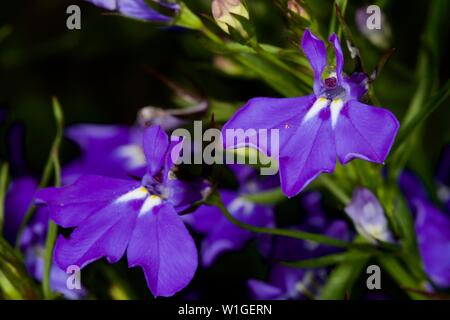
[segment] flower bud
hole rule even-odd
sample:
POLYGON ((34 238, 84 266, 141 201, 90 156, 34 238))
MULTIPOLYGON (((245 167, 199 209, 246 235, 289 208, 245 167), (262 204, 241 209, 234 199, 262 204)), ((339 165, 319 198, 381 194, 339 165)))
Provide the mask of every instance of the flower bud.
POLYGON ((305 19, 306 20, 310 20, 310 16, 309 15, 306 11, 297 1, 294 0, 290 0, 287 2, 288 14, 289 15, 293 13, 305 19))
POLYGON ((230 26, 235 29, 240 31, 241 33, 245 33, 241 24, 233 15, 239 15, 249 20, 249 15, 246 7, 242 4, 241 0, 212 0, 212 13, 215 20, 219 27, 226 32, 229 33, 228 27, 230 26))

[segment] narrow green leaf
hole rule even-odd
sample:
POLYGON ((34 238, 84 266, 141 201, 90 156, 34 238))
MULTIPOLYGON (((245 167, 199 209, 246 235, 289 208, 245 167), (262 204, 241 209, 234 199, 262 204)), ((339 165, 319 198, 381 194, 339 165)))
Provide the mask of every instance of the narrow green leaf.
POLYGON ((356 281, 359 277, 367 263, 371 255, 367 254, 368 255, 363 255, 358 259, 351 261, 347 261, 340 264, 332 271, 325 286, 322 290, 320 297, 321 300, 335 300, 344 299, 346 295, 350 293, 356 281))
POLYGON ((366 253, 354 251, 348 251, 348 252, 333 254, 316 258, 297 261, 291 262, 282 262, 282 265, 295 268, 320 268, 341 263, 354 261, 358 261, 363 258, 366 258, 368 254, 366 253))
POLYGON ((396 149, 402 145, 420 125, 424 123, 430 115, 438 109, 449 98, 450 94, 450 80, 446 80, 448 81, 442 86, 440 90, 431 97, 422 107, 422 108, 401 126, 396 142, 396 149))
POLYGON ((335 0, 333 4, 332 14, 329 31, 329 35, 330 35, 335 32, 336 32, 339 38, 340 38, 342 33, 342 29, 340 25, 338 25, 337 12, 338 9, 336 7, 337 5, 341 12, 342 18, 345 14, 345 13, 347 6, 347 0, 335 0))
POLYGON ((3 232, 4 220, 4 206, 5 198, 7 190, 8 174, 9 168, 8 163, 3 163, 0 169, 0 236, 3 232))
MULTIPOLYGON (((387 271, 394 279, 399 285, 403 289, 408 289, 423 290, 423 284, 425 283, 421 284, 409 274, 399 262, 396 258, 388 255, 383 256, 379 256, 378 259, 382 267, 382 269, 387 271)), ((424 299, 424 296, 414 292, 406 290, 407 294, 413 299, 424 299)))
POLYGON ((33 282, 24 267, 23 261, 18 253, 0 236, 0 294, 9 299, 38 299, 39 297, 33 282))

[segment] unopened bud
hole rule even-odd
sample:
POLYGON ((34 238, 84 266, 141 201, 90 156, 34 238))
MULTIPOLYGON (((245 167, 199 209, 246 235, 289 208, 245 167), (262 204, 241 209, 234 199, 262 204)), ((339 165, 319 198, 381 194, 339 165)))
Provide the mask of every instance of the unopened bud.
POLYGON ((233 28, 242 32, 245 32, 240 22, 232 15, 239 15, 249 20, 249 15, 246 7, 242 4, 241 0, 212 0, 212 13, 214 18, 221 29, 228 33, 229 33, 229 25, 233 28))
POLYGON ((292 12, 293 13, 307 20, 311 19, 310 18, 309 14, 306 11, 297 1, 293 0, 289 0, 287 4, 287 7, 289 11, 288 14, 289 16, 292 12))

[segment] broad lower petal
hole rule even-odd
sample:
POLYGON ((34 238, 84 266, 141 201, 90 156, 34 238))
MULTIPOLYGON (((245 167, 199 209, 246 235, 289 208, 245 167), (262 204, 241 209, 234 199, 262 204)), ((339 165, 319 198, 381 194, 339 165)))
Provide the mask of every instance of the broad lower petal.
POLYGON ((340 162, 344 165, 355 158, 359 158, 376 163, 384 163, 394 142, 399 127, 399 123, 395 116, 388 110, 371 106, 353 100, 346 103, 338 115, 335 130, 336 151, 340 162))
POLYGON ((144 200, 142 199, 130 199, 126 201, 117 200, 89 217, 79 226, 74 230, 68 239, 60 235, 55 246, 55 261, 64 271, 69 266, 74 265, 81 268, 94 261, 104 257, 111 263, 117 262, 123 255, 126 249, 135 226, 137 217, 144 200))
POLYGON ((194 241, 185 226, 182 220, 168 203, 154 208, 151 212, 144 214, 139 217, 127 251, 128 261, 130 267, 139 266, 143 268, 148 286, 154 296, 171 296, 185 287, 191 280, 197 267, 197 252, 194 241))
POLYGON ((323 172, 330 173, 334 171, 336 159, 336 153, 332 129, 331 125, 329 108, 325 107, 311 117, 305 116, 297 130, 282 151, 280 158, 280 175, 282 190, 289 197, 294 196, 302 190, 313 180, 323 172))
POLYGON ((139 187, 140 183, 132 180, 124 180, 91 175, 87 175, 79 178, 74 184, 58 188, 47 188, 40 190, 36 193, 36 200, 37 204, 47 206, 49 210, 51 219, 55 221, 60 226, 68 228, 77 226, 92 214, 114 201, 115 199, 128 192, 139 187))
POLYGON ((298 129, 302 118, 307 111, 315 101, 315 95, 295 98, 256 98, 252 99, 235 114, 224 126, 222 130, 224 144, 226 149, 238 148, 249 146, 257 149, 269 156, 276 156, 277 151, 271 145, 269 141, 271 137, 269 129, 279 129, 279 148, 281 149, 298 129), (236 134, 239 129, 243 130, 246 134, 236 134), (256 146, 251 140, 256 140, 256 146), (236 137, 233 139, 233 130, 236 137), (263 132, 267 132, 265 138, 263 132))

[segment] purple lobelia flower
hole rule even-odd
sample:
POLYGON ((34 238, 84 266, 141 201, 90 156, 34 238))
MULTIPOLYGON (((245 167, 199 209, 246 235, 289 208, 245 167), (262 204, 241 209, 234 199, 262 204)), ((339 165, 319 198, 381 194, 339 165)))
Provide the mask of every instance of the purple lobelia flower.
POLYGON ((253 98, 233 116, 223 127, 226 138, 226 129, 243 130, 253 129, 253 135, 258 141, 257 146, 250 142, 252 135, 243 135, 232 141, 224 140, 225 148, 236 148, 246 146, 255 147, 269 156, 278 157, 282 190, 288 196, 295 196, 322 172, 330 173, 335 170, 336 156, 343 165, 355 158, 359 158, 376 163, 383 163, 389 152, 399 127, 398 121, 390 111, 364 104, 358 101, 367 92, 367 77, 360 72, 347 76, 343 74, 344 58, 338 37, 334 33, 329 39, 334 48, 336 59, 335 67, 327 66, 327 54, 325 44, 306 29, 301 44, 304 52, 309 61, 314 73, 314 93, 308 96, 292 98, 253 98), (266 130, 279 129, 279 156, 272 146, 264 143, 264 138, 259 135, 266 130))
MULTIPOLYGON (((253 297, 259 300, 312 299, 319 295, 321 288, 325 282, 328 273, 326 268, 312 269, 306 269, 292 268, 275 264, 272 267, 267 281, 252 279, 248 281, 248 286, 253 297)), ((320 194, 316 192, 309 192, 302 196, 301 201, 301 206, 304 210, 306 214, 306 219, 301 224, 299 228, 304 231, 317 232, 323 233, 334 238, 348 241, 350 236, 347 225, 344 221, 336 220, 330 220, 327 216, 322 207, 320 194)), ((279 261, 293 261, 313 258, 318 257, 338 251, 339 249, 306 241, 282 237, 274 237, 270 247, 265 247, 263 254, 272 260, 279 261)))
MULTIPOLYGON (((46 238, 49 218, 48 210, 45 208, 38 208, 30 222, 24 230, 20 240, 20 250, 23 252, 25 265, 30 275, 35 279, 39 281, 43 281, 44 267, 44 246, 46 238)), ((28 208, 31 204, 38 185, 36 181, 30 177, 22 177, 13 181, 7 194, 5 201, 5 238, 12 244, 14 244, 22 220, 28 208)), ((53 264, 50 271, 50 286, 53 291, 61 293, 68 299, 75 299, 82 298, 85 294, 84 289, 68 289, 67 284, 68 274, 61 269, 55 264, 53 264)))
POLYGON ((373 193, 367 189, 363 188, 356 188, 353 193, 352 201, 345 209, 345 211, 352 220, 358 232, 368 240, 375 243, 379 241, 394 243, 394 238, 389 228, 388 222, 385 216, 384 211, 380 203, 373 193))
POLYGON ((414 203, 416 210, 415 230, 417 237, 418 246, 425 270, 433 282, 440 287, 445 288, 450 288, 450 217, 437 208, 428 201, 420 198, 415 198, 414 203))
MULTIPOLYGON (((424 188, 418 178, 411 173, 406 171, 401 174, 399 182, 401 190, 405 195, 412 210, 415 215, 415 229, 419 251, 422 259, 425 271, 434 283, 438 286, 444 288, 450 288, 450 223, 449 212, 444 212, 433 204, 429 200, 424 188)), ((442 183, 442 174, 442 165, 438 172, 439 183, 442 183)), ((441 164, 445 164, 445 154, 441 164)))
MULTIPOLYGON (((231 223, 222 213, 217 207, 203 205, 192 214, 185 216, 185 221, 196 231, 206 235, 202 242, 201 250, 202 264, 206 267, 211 266, 218 257, 225 252, 239 250, 251 239, 259 236, 251 232, 238 227, 231 223)), ((271 206, 252 203, 243 197, 247 194, 256 193, 269 188, 274 187, 273 180, 269 178, 258 180, 256 176, 256 171, 251 167, 243 165, 232 165, 231 168, 236 175, 240 188, 236 191, 221 189, 220 194, 223 202, 231 214, 237 219, 248 224, 261 227, 269 227, 274 226, 274 218, 273 211, 271 206)))
POLYGON ((116 178, 127 178, 129 174, 133 174, 144 168, 146 163, 144 153, 142 147, 142 129, 138 127, 131 127, 115 125, 105 125, 82 124, 69 127, 66 131, 66 136, 71 140, 77 143, 81 150, 81 154, 80 158, 63 167, 63 184, 67 184, 73 182, 82 174, 92 174, 106 176, 116 178))
MULTIPOLYGON (((130 17, 136 19, 157 22, 169 22, 171 19, 171 17, 164 15, 148 5, 145 0, 85 0, 92 3, 97 6, 104 8, 108 10, 112 10, 116 11, 125 16, 130 17)), ((152 0, 157 4, 165 8, 166 9, 175 13, 179 10, 179 4, 173 3, 163 0, 152 0)))
POLYGON ((142 266, 149 287, 154 296, 171 296, 186 286, 192 278, 197 267, 197 252, 194 242, 177 211, 184 210, 194 202, 201 199, 201 184, 188 184, 177 179, 173 171, 172 151, 177 143, 170 143, 167 135, 158 125, 145 129, 143 140, 143 148, 147 161, 147 170, 141 181, 129 180, 90 175, 81 176, 74 184, 60 188, 49 188, 39 191, 37 195, 38 202, 47 206, 51 218, 61 227, 74 229, 69 238, 59 237, 55 246, 55 262, 64 269, 73 264, 82 267, 105 256, 110 263, 116 263, 126 252, 129 267, 142 266))

